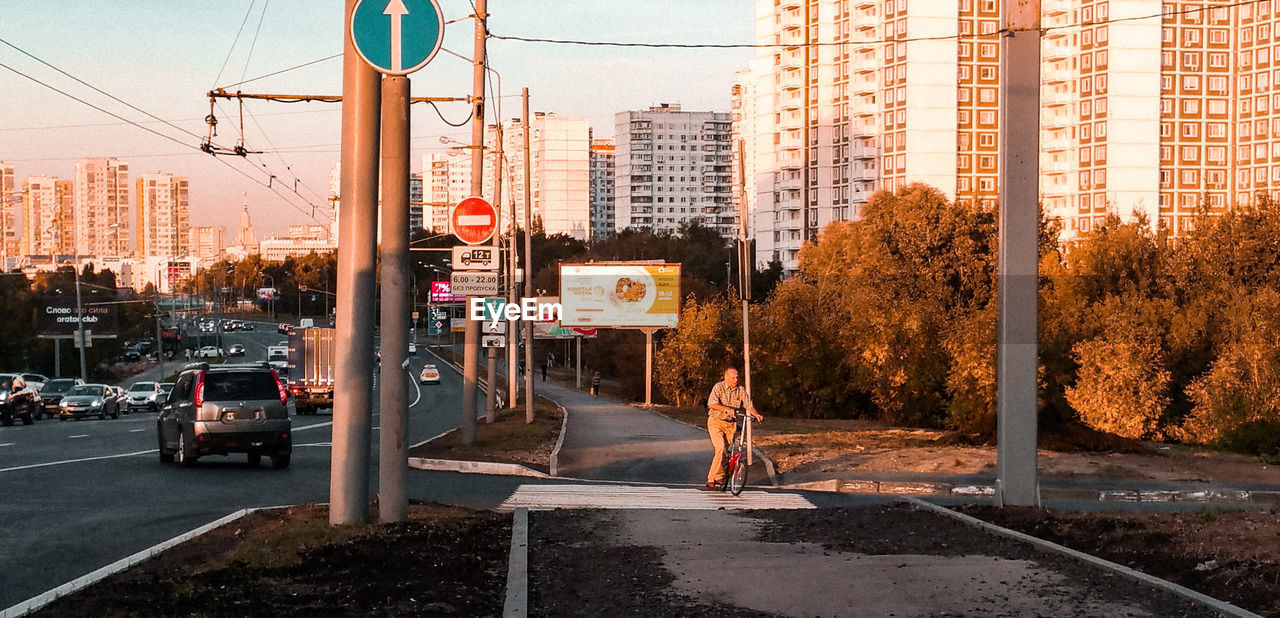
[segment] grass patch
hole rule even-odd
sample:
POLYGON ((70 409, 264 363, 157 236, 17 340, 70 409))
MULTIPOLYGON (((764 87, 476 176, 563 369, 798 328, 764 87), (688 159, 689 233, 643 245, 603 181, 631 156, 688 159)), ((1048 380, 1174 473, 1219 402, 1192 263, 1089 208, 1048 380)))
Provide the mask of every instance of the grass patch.
POLYGON ((534 399, 534 421, 527 424, 523 406, 513 410, 498 410, 495 423, 487 423, 482 419, 478 421, 476 438, 473 444, 467 445, 462 443, 460 431, 454 431, 409 451, 411 457, 519 464, 548 474, 550 465, 550 456, 559 437, 563 416, 558 406, 549 400, 539 396, 534 399))

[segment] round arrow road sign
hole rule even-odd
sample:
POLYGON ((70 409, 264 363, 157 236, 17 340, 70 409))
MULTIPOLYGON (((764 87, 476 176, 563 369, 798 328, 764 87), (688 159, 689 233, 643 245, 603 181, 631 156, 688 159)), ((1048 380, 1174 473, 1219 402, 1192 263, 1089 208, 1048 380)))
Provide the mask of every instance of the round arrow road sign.
POLYGON ((454 207, 450 219, 453 232, 462 242, 471 245, 483 244, 490 240, 496 230, 497 222, 497 212, 487 201, 480 197, 472 196, 464 199, 454 207))
POLYGON ((351 17, 350 32, 355 50, 367 63, 380 72, 389 75, 407 75, 425 66, 441 48, 444 28, 443 14, 436 0, 358 0, 351 17))

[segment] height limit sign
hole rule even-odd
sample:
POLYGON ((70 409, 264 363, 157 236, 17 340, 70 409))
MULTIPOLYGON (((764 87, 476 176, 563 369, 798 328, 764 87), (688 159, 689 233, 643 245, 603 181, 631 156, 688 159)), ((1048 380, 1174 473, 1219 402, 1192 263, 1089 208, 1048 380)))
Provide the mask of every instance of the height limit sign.
POLYGON ((356 51, 368 64, 383 74, 403 76, 415 72, 431 61, 441 47, 444 28, 443 14, 436 0, 358 0, 351 17, 351 37, 356 51))

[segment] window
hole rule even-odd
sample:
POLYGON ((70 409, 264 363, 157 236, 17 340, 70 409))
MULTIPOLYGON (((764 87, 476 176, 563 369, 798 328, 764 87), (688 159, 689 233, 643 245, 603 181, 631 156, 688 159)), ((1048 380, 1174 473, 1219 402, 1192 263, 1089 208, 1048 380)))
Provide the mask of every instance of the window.
POLYGON ((1195 123, 1182 123, 1182 136, 1188 138, 1193 138, 1198 137, 1198 125, 1195 123))

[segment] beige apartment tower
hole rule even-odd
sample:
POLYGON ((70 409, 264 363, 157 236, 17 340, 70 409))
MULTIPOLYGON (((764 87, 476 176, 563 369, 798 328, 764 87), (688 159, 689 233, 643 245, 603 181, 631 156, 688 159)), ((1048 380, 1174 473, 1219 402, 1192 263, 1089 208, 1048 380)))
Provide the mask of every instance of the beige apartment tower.
POLYGON ((75 166, 74 189, 74 209, 76 253, 101 258, 115 258, 124 257, 130 254, 129 177, 128 164, 113 158, 88 158, 77 161, 75 166))
POLYGON ((138 243, 135 256, 140 258, 153 257, 174 257, 185 255, 189 248, 189 213, 188 178, 162 173, 141 174, 136 181, 136 226, 138 243))

